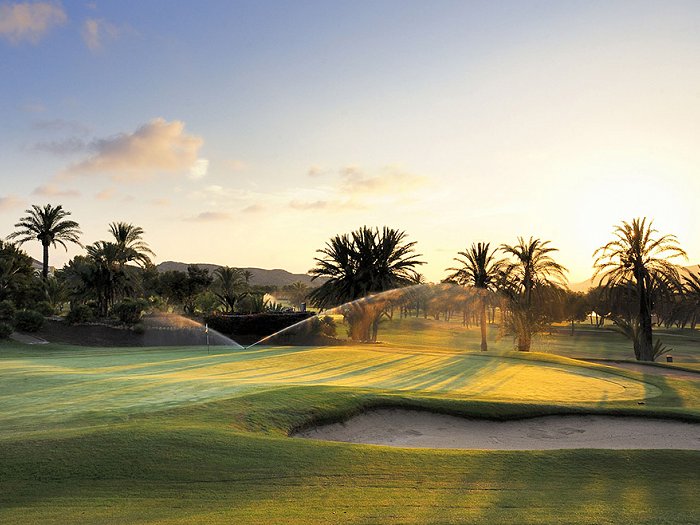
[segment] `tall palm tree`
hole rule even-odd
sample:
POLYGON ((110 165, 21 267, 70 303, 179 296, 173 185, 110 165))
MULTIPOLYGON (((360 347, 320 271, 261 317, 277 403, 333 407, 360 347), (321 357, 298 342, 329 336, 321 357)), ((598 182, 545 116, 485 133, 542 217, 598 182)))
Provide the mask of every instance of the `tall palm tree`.
POLYGON ((134 262, 143 266, 149 266, 153 264, 149 256, 155 256, 155 254, 143 239, 144 231, 141 227, 125 222, 112 222, 109 226, 109 230, 121 252, 120 258, 122 266, 129 262, 134 262))
POLYGON ((13 226, 20 229, 9 235, 7 239, 16 239, 19 245, 31 240, 39 240, 43 247, 42 275, 45 280, 48 276, 49 260, 49 246, 55 246, 59 244, 67 250, 66 242, 71 242, 82 246, 79 240, 81 233, 78 223, 72 220, 66 219, 71 213, 63 209, 61 205, 55 206, 48 204, 43 207, 34 204, 31 209, 25 210, 26 216, 20 218, 19 222, 13 226))
POLYGON ((232 313, 238 303, 247 293, 247 284, 244 273, 242 269, 224 266, 216 269, 214 273, 214 278, 215 294, 225 309, 226 313, 232 313))
POLYGON ((462 265, 457 268, 448 268, 448 271, 454 272, 447 278, 462 286, 473 288, 479 300, 479 305, 481 340, 481 351, 487 351, 486 327, 486 308, 487 296, 489 292, 495 292, 501 275, 503 261, 496 259, 497 250, 489 250, 490 243, 479 243, 471 245, 470 249, 457 253, 463 257, 453 259, 462 265))
MULTIPOLYGON (((310 270, 313 280, 319 277, 328 277, 327 281, 308 296, 321 308, 333 307, 359 299, 372 294, 411 284, 415 267, 423 263, 414 252, 415 242, 407 242, 405 232, 385 227, 381 230, 365 226, 349 234, 337 235, 330 240, 323 249, 317 250, 323 256, 315 258, 316 267, 310 270)), ((365 341, 375 341, 380 317, 383 310, 377 302, 368 301, 348 306, 343 314, 350 325, 352 339, 365 341)))
POLYGON ((651 318, 654 290, 661 288, 679 288, 680 280, 677 266, 667 260, 678 256, 687 257, 685 251, 681 249, 675 236, 669 234, 658 237, 658 231, 653 228, 653 221, 647 222, 647 218, 634 218, 631 223, 625 222, 616 226, 613 232, 615 239, 594 251, 595 265, 594 279, 600 276, 602 285, 606 287, 631 284, 636 291, 636 299, 638 303, 637 318, 638 329, 634 331, 638 353, 637 360, 654 361, 654 347, 652 339, 652 325, 651 318))
POLYGON ((550 295, 566 283, 566 268, 554 260, 551 254, 559 250, 549 246, 550 241, 544 241, 531 237, 527 242, 523 237, 519 237, 516 245, 501 245, 500 249, 512 258, 504 262, 502 267, 503 278, 501 284, 501 290, 508 299, 517 340, 518 351, 530 351, 532 334, 537 330, 541 320, 537 309, 550 295))

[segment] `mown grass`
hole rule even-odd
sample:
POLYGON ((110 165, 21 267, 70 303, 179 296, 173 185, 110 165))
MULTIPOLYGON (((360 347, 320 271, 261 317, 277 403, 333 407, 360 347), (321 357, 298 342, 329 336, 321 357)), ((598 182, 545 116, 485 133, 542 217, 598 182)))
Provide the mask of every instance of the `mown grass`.
POLYGON ((621 370, 550 355, 471 355, 438 346, 403 346, 392 342, 374 347, 300 348, 257 348, 206 355, 206 348, 140 349, 91 349, 62 346, 25 347, 6 343, 0 350, 0 523, 466 523, 694 523, 700 509, 697 500, 700 454, 692 451, 621 451, 589 450, 504 452, 394 449, 383 447, 329 443, 287 438, 289 431, 323 421, 340 421, 372 406, 401 406, 498 419, 578 412, 650 415, 700 420, 700 386, 695 382, 621 370))

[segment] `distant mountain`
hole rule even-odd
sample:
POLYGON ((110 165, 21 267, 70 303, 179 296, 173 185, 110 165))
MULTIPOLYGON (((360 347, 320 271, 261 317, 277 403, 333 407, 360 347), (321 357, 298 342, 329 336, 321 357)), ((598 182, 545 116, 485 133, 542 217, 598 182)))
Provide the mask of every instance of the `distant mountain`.
MULTIPOLYGON (((321 285, 326 280, 320 278, 311 283, 311 275, 303 274, 295 274, 282 269, 240 268, 243 270, 247 270, 251 272, 252 276, 250 280, 250 285, 269 285, 281 287, 299 281, 313 287, 321 285)), ((201 268, 207 269, 211 274, 222 265, 203 263, 187 263, 171 261, 166 261, 156 265, 157 271, 162 272, 173 270, 185 272, 190 264, 195 264, 201 268)))
MULTIPOLYGON (((569 286, 570 289, 575 292, 587 292, 589 288, 594 286, 592 279, 587 280, 582 282, 576 283, 570 283, 569 286)), ((700 270, 700 265, 692 265, 684 267, 681 271, 681 276, 688 275, 691 273, 698 273, 700 270)))

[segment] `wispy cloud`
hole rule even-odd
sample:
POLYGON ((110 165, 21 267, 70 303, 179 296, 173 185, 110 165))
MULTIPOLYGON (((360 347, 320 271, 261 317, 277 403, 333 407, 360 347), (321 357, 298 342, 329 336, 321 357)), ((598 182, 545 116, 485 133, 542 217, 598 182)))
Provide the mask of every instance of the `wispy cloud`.
POLYGON ((203 138, 184 132, 185 124, 181 121, 173 121, 169 122, 162 118, 157 118, 141 126, 132 133, 124 133, 92 142, 88 147, 93 153, 83 161, 71 166, 64 172, 64 176, 105 173, 112 174, 116 180, 124 181, 145 180, 160 174, 188 173, 198 161, 198 153, 203 143, 203 138))
POLYGON ((78 191, 73 189, 62 189, 54 185, 50 184, 47 184, 39 186, 33 190, 32 195, 42 196, 49 197, 78 197, 82 194, 78 191))
POLYGON ((24 201, 16 196, 14 195, 8 195, 0 197, 0 211, 6 211, 15 209, 20 208, 24 206, 24 201))
POLYGON ((118 27, 102 19, 89 18, 85 20, 82 30, 82 37, 87 47, 93 52, 97 52, 101 50, 105 39, 114 39, 118 37, 120 32, 118 27))
POLYGON ((223 221, 231 219, 231 214, 224 212, 202 212, 197 215, 186 220, 198 222, 208 222, 223 221))
POLYGON ((84 140, 74 137, 52 141, 41 141, 34 144, 31 148, 33 150, 48 153, 59 156, 69 155, 85 151, 89 145, 84 140))
POLYGON ((325 186, 317 189, 315 196, 311 196, 308 191, 300 192, 307 194, 303 197, 294 197, 288 203, 290 208, 302 211, 325 210, 332 211, 368 209, 373 204, 381 203, 385 205, 389 202, 405 202, 408 197, 428 183, 428 178, 407 172, 395 166, 386 166, 374 174, 367 174, 360 166, 349 165, 334 172, 314 166, 309 169, 308 175, 312 177, 327 177, 335 173, 335 178, 328 180, 325 186))
POLYGON ((109 188, 102 190, 95 195, 96 200, 107 201, 113 199, 116 194, 116 190, 113 188, 109 188))
POLYGON ((52 27, 64 24, 67 20, 67 15, 60 5, 48 2, 37 2, 33 3, 26 2, 22 3, 9 3, 0 5, 0 36, 15 44, 25 41, 35 44, 39 42, 52 27))
POLYGON ((39 131, 60 132, 66 131, 67 132, 84 135, 90 132, 90 128, 84 124, 76 121, 61 119, 51 119, 47 120, 37 120, 32 125, 32 129, 39 131))
POLYGON ((193 180, 199 180, 203 178, 207 175, 209 164, 209 160, 201 158, 196 160, 189 170, 189 178, 193 180))
POLYGON ((252 204, 242 209, 242 212, 248 214, 252 214, 264 212, 266 208, 262 205, 258 204, 252 204))
POLYGON ((149 202, 155 206, 160 207, 167 207, 171 205, 171 200, 167 198, 155 198, 157 199, 153 199, 149 202))
POLYGON ((385 194, 394 194, 411 192, 420 188, 426 185, 428 181, 427 177, 420 176, 403 171, 396 167, 392 166, 388 166, 382 169, 380 173, 376 175, 368 175, 357 167, 351 166, 341 170, 340 175, 342 180, 341 187, 342 191, 354 194, 385 194))

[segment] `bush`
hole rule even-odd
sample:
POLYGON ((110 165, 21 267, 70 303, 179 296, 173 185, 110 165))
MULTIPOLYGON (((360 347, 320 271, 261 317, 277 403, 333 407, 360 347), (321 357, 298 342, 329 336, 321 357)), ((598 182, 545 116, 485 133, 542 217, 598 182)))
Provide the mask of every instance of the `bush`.
POLYGON ((10 325, 14 325, 16 313, 16 309, 13 303, 9 300, 5 300, 0 302, 0 322, 4 322, 10 325))
POLYGON ((146 328, 144 324, 142 323, 138 323, 134 325, 133 325, 132 329, 135 334, 142 335, 146 332, 146 328))
POLYGON ((44 316, 50 316, 54 314, 54 310, 51 304, 47 301, 38 301, 34 306, 34 310, 40 313, 44 316))
POLYGON ((0 339, 7 339, 13 331, 13 329, 12 325, 11 325, 6 322, 0 322, 0 339))
POLYGON ((93 309, 89 306, 85 304, 79 304, 77 305, 72 305, 70 310, 66 317, 66 321, 70 324, 74 324, 85 323, 94 320, 94 314, 93 309))
POLYGON ((23 310, 16 313, 16 329, 21 332, 27 332, 31 333, 36 332, 43 326, 44 318, 40 313, 34 310, 23 310))
POLYGON ((124 299, 124 300, 116 304, 112 307, 112 314, 117 316, 121 322, 128 325, 132 325, 139 322, 143 314, 145 309, 148 305, 147 301, 143 299, 124 299))

